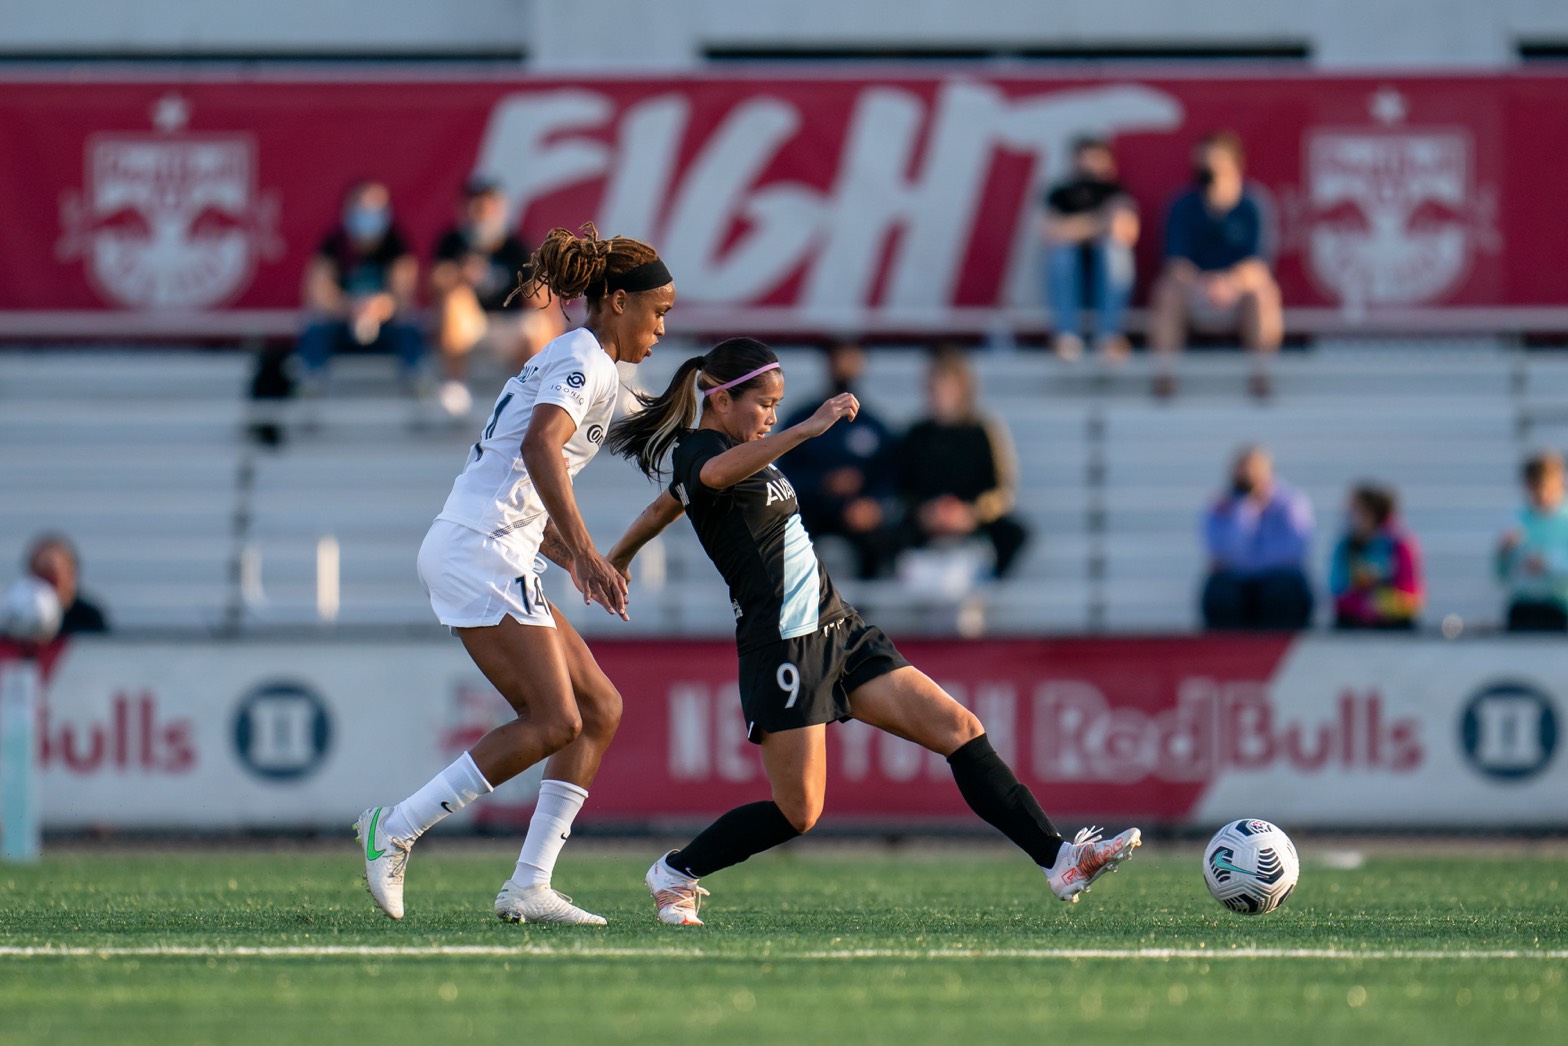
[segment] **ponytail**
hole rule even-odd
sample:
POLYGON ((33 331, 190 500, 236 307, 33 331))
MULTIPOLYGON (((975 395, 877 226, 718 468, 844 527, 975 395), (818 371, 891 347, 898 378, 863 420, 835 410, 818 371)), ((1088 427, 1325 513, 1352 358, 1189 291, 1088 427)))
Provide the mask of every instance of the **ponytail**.
MULTIPOLYGON (((611 427, 605 445, 611 452, 632 461, 650 479, 657 480, 662 476, 664 459, 680 434, 694 426, 702 406, 702 391, 725 385, 768 364, 777 364, 777 357, 767 345, 755 339, 740 337, 721 342, 705 355, 690 357, 680 365, 663 393, 653 396, 639 392, 634 393, 642 409, 618 420, 611 427)), ((730 394, 737 396, 765 379, 757 374, 729 388, 730 394)))
POLYGON ((695 377, 702 371, 705 356, 693 356, 682 363, 663 393, 653 396, 640 392, 632 393, 641 405, 641 410, 624 417, 612 424, 605 446, 612 452, 634 462, 641 471, 651 479, 657 480, 662 472, 662 461, 681 432, 692 427, 698 416, 698 391, 695 377))

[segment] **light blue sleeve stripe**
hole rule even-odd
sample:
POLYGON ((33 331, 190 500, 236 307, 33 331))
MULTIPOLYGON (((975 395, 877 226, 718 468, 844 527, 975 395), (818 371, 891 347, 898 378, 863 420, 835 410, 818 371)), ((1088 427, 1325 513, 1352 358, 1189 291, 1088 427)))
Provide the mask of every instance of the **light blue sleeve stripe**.
POLYGON ((790 515, 785 528, 783 596, 779 620, 780 637, 786 639, 811 634, 818 629, 820 590, 817 561, 814 548, 798 514, 790 515))

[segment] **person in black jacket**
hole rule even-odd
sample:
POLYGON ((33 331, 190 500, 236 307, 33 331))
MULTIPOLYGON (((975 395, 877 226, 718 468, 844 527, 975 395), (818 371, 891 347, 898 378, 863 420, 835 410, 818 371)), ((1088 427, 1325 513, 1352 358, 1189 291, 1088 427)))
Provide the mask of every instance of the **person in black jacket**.
MULTIPOLYGON (((834 426, 825 433, 792 449, 779 463, 791 474, 800 502, 800 513, 806 529, 815 539, 831 534, 846 540, 856 553, 856 575, 862 579, 876 578, 887 571, 894 548, 890 517, 894 491, 892 456, 896 440, 890 428, 863 406, 854 426, 834 426)), ((840 341, 827 348, 829 387, 820 399, 854 391, 865 367, 865 351, 854 341, 840 341)), ((817 407, 810 402, 786 418, 784 428, 792 427, 810 417, 817 407)))
POLYGON ((1007 576, 1028 540, 1028 531, 1012 513, 1016 487, 1016 461, 1010 436, 1001 423, 978 412, 974 376, 960 349, 939 346, 933 353, 927 378, 928 416, 915 423, 900 443, 896 454, 896 473, 905 510, 902 532, 903 547, 921 548, 938 539, 982 535, 991 542, 995 555, 994 575, 999 578, 1007 576))
POLYGON ((84 596, 79 587, 79 559, 72 543, 61 533, 44 533, 33 540, 25 562, 26 571, 54 587, 61 609, 60 635, 108 632, 109 628, 107 616, 98 604, 84 596))

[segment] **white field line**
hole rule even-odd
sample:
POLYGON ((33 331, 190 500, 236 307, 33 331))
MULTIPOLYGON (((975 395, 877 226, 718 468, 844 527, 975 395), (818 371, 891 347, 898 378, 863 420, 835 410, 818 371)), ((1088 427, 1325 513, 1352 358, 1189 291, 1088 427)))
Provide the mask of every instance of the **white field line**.
MULTIPOLYGON (((1286 959, 1371 961, 1392 960, 1407 961, 1568 960, 1568 949, 1381 950, 1260 948, 1217 949, 1191 948, 976 948, 896 949, 870 948, 800 951, 767 951, 748 957, 766 961, 795 960, 849 961, 886 959, 903 960, 1191 960, 1286 959)), ((359 946, 339 945, 241 946, 0 946, 0 958, 470 958, 515 958, 538 957, 577 958, 737 959, 746 957, 696 948, 526 945, 510 946, 462 945, 359 946)))

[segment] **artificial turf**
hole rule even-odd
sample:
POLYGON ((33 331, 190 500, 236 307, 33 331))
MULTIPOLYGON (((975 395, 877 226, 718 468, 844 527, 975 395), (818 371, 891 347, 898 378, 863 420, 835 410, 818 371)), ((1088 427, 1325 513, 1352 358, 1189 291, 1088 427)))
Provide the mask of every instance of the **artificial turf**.
POLYGON ((1262 918, 1231 915, 1206 895, 1194 851, 1151 844, 1077 906, 1056 903, 1029 862, 1002 848, 792 848, 711 877, 703 929, 658 926, 640 878, 653 853, 574 846, 557 871, 557 885, 611 921, 603 928, 504 925, 489 910, 516 852, 430 840, 416 851, 409 867, 407 918, 395 924, 376 911, 362 887, 353 843, 331 850, 130 851, 75 847, 32 866, 0 866, 0 1044, 52 1044, 553 1042, 770 1043, 774 1042, 1039 1043, 1117 1036, 1165 1044, 1259 1039, 1271 1045, 1349 1041, 1490 1043, 1519 1037, 1568 1042, 1568 854, 1556 846, 1464 855, 1460 850, 1377 851, 1353 868, 1322 863, 1303 845, 1303 881, 1284 909, 1262 918))

